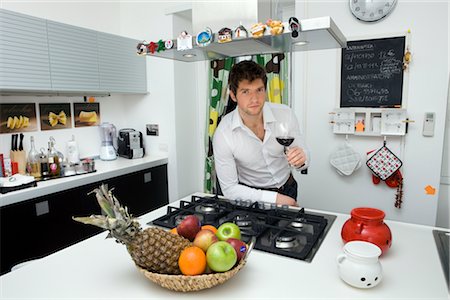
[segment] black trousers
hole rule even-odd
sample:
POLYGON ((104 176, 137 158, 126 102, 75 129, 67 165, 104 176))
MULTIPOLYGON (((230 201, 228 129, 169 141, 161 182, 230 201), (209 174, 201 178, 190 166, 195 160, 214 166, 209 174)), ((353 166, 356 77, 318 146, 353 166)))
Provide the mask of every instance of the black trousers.
POLYGON ((298 184, 297 183, 292 174, 291 173, 288 179, 284 185, 279 188, 268 188, 251 186, 241 183, 240 184, 250 187, 263 190, 274 191, 279 193, 290 197, 297 201, 298 184))

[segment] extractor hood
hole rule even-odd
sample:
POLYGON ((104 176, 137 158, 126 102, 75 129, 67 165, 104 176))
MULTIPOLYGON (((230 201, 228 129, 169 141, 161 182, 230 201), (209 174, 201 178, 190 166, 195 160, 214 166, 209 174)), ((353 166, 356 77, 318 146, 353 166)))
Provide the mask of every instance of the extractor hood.
POLYGON ((217 38, 217 34, 214 34, 214 41, 209 45, 205 47, 200 47, 195 44, 195 35, 193 38, 193 49, 178 51, 176 48, 176 40, 173 40, 174 47, 172 49, 153 53, 148 53, 147 56, 152 56, 187 62, 222 59, 228 57, 234 57, 258 54, 283 53, 290 52, 340 48, 346 47, 347 40, 330 16, 314 18, 299 21, 301 30, 298 38, 292 38, 291 32, 287 23, 283 23, 285 29, 282 34, 273 36, 266 29, 266 34, 260 38, 249 38, 237 39, 227 43, 218 43, 217 38))

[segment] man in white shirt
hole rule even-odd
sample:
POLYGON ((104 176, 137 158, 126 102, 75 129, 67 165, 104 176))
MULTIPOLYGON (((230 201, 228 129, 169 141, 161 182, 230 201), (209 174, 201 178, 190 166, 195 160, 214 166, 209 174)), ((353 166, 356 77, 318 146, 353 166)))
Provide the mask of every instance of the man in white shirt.
POLYGON ((230 95, 233 101, 237 102, 237 107, 222 119, 216 130, 213 140, 213 147, 216 172, 223 193, 226 198, 237 200, 246 200, 270 202, 278 204, 297 205, 297 183, 291 173, 291 166, 297 170, 302 170, 308 167, 309 159, 309 154, 300 131, 297 119, 291 109, 285 105, 266 102, 266 93, 267 77, 264 69, 253 61, 243 61, 232 67, 229 78, 230 95), (285 154, 283 146, 276 141, 276 127, 278 122, 287 122, 289 129, 289 135, 294 136, 294 141, 285 154))

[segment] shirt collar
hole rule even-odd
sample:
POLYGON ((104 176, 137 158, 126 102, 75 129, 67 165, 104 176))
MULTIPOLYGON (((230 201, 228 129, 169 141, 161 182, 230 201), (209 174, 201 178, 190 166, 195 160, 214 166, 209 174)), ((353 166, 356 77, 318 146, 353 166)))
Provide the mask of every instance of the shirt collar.
MULTIPOLYGON (((276 121, 273 114, 269 104, 270 103, 266 102, 263 107, 263 114, 264 126, 265 130, 267 128, 266 124, 269 123, 276 121)), ((239 127, 243 127, 244 125, 240 116, 238 109, 238 107, 236 107, 234 111, 231 113, 233 113, 232 118, 232 130, 233 130, 239 127)))

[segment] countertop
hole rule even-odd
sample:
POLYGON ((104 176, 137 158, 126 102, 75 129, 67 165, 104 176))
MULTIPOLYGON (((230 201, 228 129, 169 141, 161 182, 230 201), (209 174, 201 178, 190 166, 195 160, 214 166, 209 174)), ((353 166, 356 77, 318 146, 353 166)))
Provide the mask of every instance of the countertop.
MULTIPOLYGON (((111 239, 106 239, 106 231, 100 234, 34 262, 0 277, 0 299, 36 299, 171 299, 175 298, 216 299, 309 299, 313 298, 344 299, 449 299, 449 294, 433 238, 432 231, 433 227, 390 221, 386 221, 392 232, 393 238, 392 248, 380 259, 383 269, 383 278, 379 285, 371 289, 359 289, 349 286, 340 279, 336 264, 336 256, 342 252, 343 243, 340 236, 341 227, 350 216, 342 214, 332 213, 338 216, 311 263, 266 253, 256 250, 252 251, 244 268, 226 283, 203 291, 187 293, 173 292, 160 287, 147 279, 136 269, 125 247, 111 239)), ((140 221, 142 225, 166 213, 167 208, 163 207, 141 217, 140 221)), ((169 205, 178 207, 178 201, 169 205)))
POLYGON ((37 187, 28 188, 4 194, 0 194, 0 207, 42 196, 73 188, 114 177, 154 167, 168 163, 168 158, 167 154, 150 154, 142 158, 136 159, 128 159, 119 157, 115 160, 109 161, 95 160, 95 164, 96 172, 74 176, 66 177, 37 182, 37 187))

